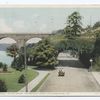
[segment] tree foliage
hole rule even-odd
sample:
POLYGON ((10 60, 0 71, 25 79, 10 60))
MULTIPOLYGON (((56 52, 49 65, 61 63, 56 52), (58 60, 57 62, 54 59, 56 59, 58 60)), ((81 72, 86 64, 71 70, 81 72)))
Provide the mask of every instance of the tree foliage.
POLYGON ((12 68, 17 69, 15 70, 22 71, 24 68, 25 70, 24 63, 24 59, 23 55, 19 55, 19 56, 15 58, 16 64, 13 60, 11 67, 12 65, 12 68))
POLYGON ((93 29, 99 28, 100 26, 100 21, 96 22, 93 26, 93 29))
POLYGON ((19 78, 18 81, 18 83, 25 83, 25 77, 23 73, 19 78))
POLYGON ((79 35, 82 29, 82 24, 81 20, 82 18, 80 14, 81 13, 74 11, 76 12, 74 12, 70 15, 68 17, 67 21, 67 25, 65 29, 64 29, 66 34, 69 38, 71 36, 75 36, 79 35))
POLYGON ((48 40, 43 40, 41 41, 35 46, 33 50, 33 54, 35 65, 36 65, 42 68, 44 67, 47 68, 53 68, 58 64, 57 57, 58 53, 56 49, 55 51, 55 49, 50 43, 48 40))
POLYGON ((67 43, 65 42, 67 42, 64 34, 62 33, 48 37, 48 39, 50 42, 58 52, 61 52, 67 49, 66 48, 67 43))
POLYGON ((94 66, 95 70, 100 70, 100 31, 96 31, 95 35, 96 33, 96 39, 94 49, 92 55, 93 53, 94 62, 94 66))
POLYGON ((7 55, 15 58, 17 56, 19 48, 18 50, 18 47, 14 44, 12 45, 11 46, 7 48, 7 55))
POLYGON ((14 58, 13 62, 14 62, 13 66, 15 66, 16 60, 17 55, 19 54, 19 50, 17 46, 15 45, 17 44, 15 44, 11 45, 11 46, 7 48, 7 55, 13 57, 14 58))
POLYGON ((1 61, 0 63, 0 68, 4 67, 3 66, 3 63, 1 61))
POLYGON ((100 31, 96 31, 95 35, 96 33, 96 38, 95 45, 93 53, 95 57, 99 57, 100 55, 100 31))
POLYGON ((4 63, 0 62, 0 69, 1 67, 3 72, 7 72, 8 71, 8 67, 6 63, 4 63))
POLYGON ((89 61, 92 56, 92 53, 94 49, 94 45, 95 41, 90 39, 79 37, 72 39, 68 39, 67 42, 67 47, 66 47, 68 51, 69 49, 74 57, 75 55, 78 56, 80 61, 85 65, 86 65, 87 68, 90 64, 90 62, 89 61))
POLYGON ((7 64, 3 64, 3 72, 7 72, 8 70, 7 64))

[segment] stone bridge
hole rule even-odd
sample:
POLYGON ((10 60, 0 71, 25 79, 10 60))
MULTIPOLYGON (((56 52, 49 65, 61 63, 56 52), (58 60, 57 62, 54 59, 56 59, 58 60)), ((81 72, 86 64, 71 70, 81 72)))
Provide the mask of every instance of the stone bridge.
MULTIPOLYGON (((19 48, 25 44, 23 43, 26 43, 29 39, 36 38, 41 38, 42 39, 47 37, 51 35, 55 35, 54 34, 46 33, 32 33, 34 34, 30 33, 8 33, 10 34, 7 33, 3 34, 5 33, 0 33, 0 39, 7 38, 8 38, 8 37, 13 39, 18 43, 16 44, 20 47, 19 48)), ((8 42, 9 44, 9 41, 8 42)))

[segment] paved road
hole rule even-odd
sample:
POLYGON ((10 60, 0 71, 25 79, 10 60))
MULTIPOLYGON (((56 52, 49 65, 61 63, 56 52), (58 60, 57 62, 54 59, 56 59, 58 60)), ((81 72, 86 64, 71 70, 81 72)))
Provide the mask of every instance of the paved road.
POLYGON ((83 67, 77 59, 73 59, 73 57, 71 61, 71 57, 69 60, 68 58, 65 62, 65 59, 64 60, 63 62, 62 60, 62 64, 65 63, 64 64, 63 67, 59 66, 58 66, 56 70, 52 71, 50 75, 43 85, 42 85, 38 91, 39 92, 96 92, 100 91, 100 86, 96 81, 95 79, 90 72, 86 71, 88 70, 84 68, 81 67, 83 67), (59 69, 63 69, 65 72, 65 76, 63 77, 58 77, 58 73, 59 69), (67 63, 65 64, 66 61, 67 63))

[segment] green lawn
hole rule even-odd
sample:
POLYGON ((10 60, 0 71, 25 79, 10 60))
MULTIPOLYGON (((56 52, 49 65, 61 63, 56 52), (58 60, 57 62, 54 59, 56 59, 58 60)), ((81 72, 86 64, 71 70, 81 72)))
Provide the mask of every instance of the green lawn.
MULTIPOLYGON (((15 92, 19 90, 23 87, 24 87, 25 84, 20 84, 19 85, 18 80, 21 74, 25 74, 25 70, 21 72, 14 70, 10 69, 11 73, 0 73, 0 79, 5 81, 6 85, 7 85, 7 89, 9 89, 6 91, 11 92, 15 92)), ((27 71, 27 77, 28 81, 30 81, 35 78, 38 74, 38 72, 37 72, 32 69, 27 69, 26 73, 27 71)))

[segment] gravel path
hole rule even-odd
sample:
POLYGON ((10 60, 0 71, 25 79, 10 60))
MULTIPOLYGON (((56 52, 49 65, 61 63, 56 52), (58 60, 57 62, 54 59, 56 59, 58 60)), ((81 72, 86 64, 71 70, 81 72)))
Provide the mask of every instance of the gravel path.
MULTIPOLYGON (((66 60, 67 64, 65 64, 65 61, 63 67, 59 66, 58 66, 56 70, 52 71, 48 78, 43 85, 39 88, 38 92, 96 92, 100 91, 100 87, 93 76, 92 75, 87 69, 83 68, 82 67, 78 60, 72 58, 72 60, 71 62, 71 58, 66 60), (63 77, 58 77, 58 73, 59 69, 63 69, 65 72, 65 76, 63 77)), ((65 58, 63 59, 65 60, 65 58)))

